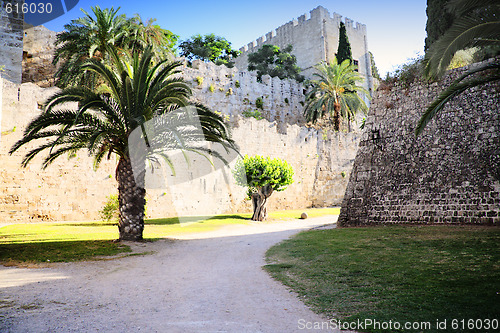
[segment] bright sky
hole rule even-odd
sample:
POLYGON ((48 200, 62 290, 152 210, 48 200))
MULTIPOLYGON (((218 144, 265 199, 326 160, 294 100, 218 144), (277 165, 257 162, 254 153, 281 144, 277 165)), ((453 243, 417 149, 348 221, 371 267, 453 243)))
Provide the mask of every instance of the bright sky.
POLYGON ((423 52, 426 18, 426 0, 358 0, 354 1, 338 0, 255 0, 251 1, 227 0, 208 1, 193 0, 189 1, 155 0, 138 1, 124 0, 120 1, 104 0, 80 0, 78 5, 71 11, 57 19, 45 24, 47 28, 56 31, 63 31, 63 26, 71 20, 83 15, 78 8, 90 11, 91 6, 98 5, 102 8, 111 7, 121 7, 120 12, 132 17, 137 12, 144 20, 156 17, 158 25, 186 39, 195 34, 204 34, 213 33, 224 37, 232 43, 233 48, 237 49, 276 28, 320 5, 333 12, 367 25, 368 45, 374 56, 376 64, 382 77, 389 71, 393 71, 397 66, 423 52))

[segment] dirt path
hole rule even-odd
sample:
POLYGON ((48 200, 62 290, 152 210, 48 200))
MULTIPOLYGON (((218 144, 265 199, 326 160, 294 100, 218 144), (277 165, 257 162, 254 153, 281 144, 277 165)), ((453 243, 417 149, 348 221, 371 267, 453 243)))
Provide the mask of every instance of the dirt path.
POLYGON ((335 216, 268 224, 237 225, 225 227, 217 231, 180 237, 177 241, 167 240, 138 245, 141 251, 155 251, 152 255, 128 257, 115 260, 65 264, 58 264, 46 269, 25 269, 0 267, 0 332, 231 332, 315 332, 303 328, 306 323, 327 321, 308 309, 298 298, 279 283, 271 279, 261 267, 265 264, 264 253, 272 245, 302 230, 337 221, 335 216))

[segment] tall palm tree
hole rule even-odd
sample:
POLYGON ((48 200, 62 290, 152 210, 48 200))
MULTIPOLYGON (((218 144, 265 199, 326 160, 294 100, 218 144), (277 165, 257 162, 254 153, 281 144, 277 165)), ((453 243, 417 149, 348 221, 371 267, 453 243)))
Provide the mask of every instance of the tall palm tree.
POLYGON ((318 73, 313 74, 320 79, 311 81, 311 89, 306 96, 306 103, 304 113, 307 121, 314 122, 328 114, 333 118, 335 131, 338 131, 340 127, 340 118, 350 120, 354 119, 357 112, 360 111, 367 112, 368 108, 366 104, 360 96, 359 93, 369 96, 367 90, 355 83, 364 81, 362 77, 356 70, 356 66, 351 64, 349 60, 345 60, 339 65, 335 57, 330 64, 322 63, 316 66, 318 73))
POLYGON ((86 148, 95 159, 95 167, 105 156, 117 155, 119 160, 116 170, 119 195, 119 231, 121 240, 141 240, 143 234, 145 195, 144 183, 146 160, 162 157, 171 165, 167 153, 167 149, 178 149, 198 152, 224 158, 219 154, 199 145, 200 140, 218 143, 227 149, 236 149, 224 124, 222 118, 200 104, 192 106, 201 130, 195 131, 187 119, 194 116, 181 111, 190 104, 188 100, 191 94, 189 86, 178 76, 180 63, 164 60, 152 66, 153 51, 148 47, 140 57, 136 54, 130 59, 126 59, 110 46, 107 51, 111 55, 113 67, 93 59, 88 59, 80 69, 94 72, 102 83, 98 88, 92 89, 84 86, 70 87, 65 89, 49 98, 45 105, 43 112, 28 125, 22 138, 9 150, 11 154, 30 142, 39 142, 38 146, 27 153, 21 163, 24 167, 37 155, 43 151, 49 151, 43 163, 44 168, 61 155, 86 148), (138 131, 146 143, 145 147, 135 146, 128 140, 138 131), (66 102, 75 102, 79 105, 76 110, 64 108, 66 102), (172 115, 165 119, 164 115, 172 115))
POLYGON ((113 46, 117 48, 125 48, 127 41, 127 36, 129 24, 125 14, 117 15, 119 9, 109 8, 102 10, 99 6, 91 7, 93 15, 81 9, 85 16, 72 21, 64 26, 65 30, 57 35, 55 44, 56 48, 54 53, 53 64, 59 66, 56 72, 57 84, 61 87, 85 83, 93 85, 95 77, 86 76, 80 70, 80 66, 86 59, 93 58, 99 60, 107 59, 107 51, 109 46, 113 46))
POLYGON ((155 62, 174 54, 173 46, 179 37, 155 24, 155 19, 150 19, 145 24, 138 14, 133 18, 127 18, 124 14, 118 15, 119 8, 110 8, 102 9, 98 6, 91 7, 92 13, 89 13, 82 9, 84 16, 75 20, 64 26, 65 30, 57 35, 55 44, 56 48, 54 53, 53 64, 59 66, 56 72, 57 84, 62 88, 73 85, 85 84, 89 86, 96 84, 94 75, 88 72, 80 72, 80 66, 85 60, 92 58, 102 61, 111 61, 107 50, 111 45, 120 52, 130 49, 134 52, 143 52, 149 45, 155 50, 155 62))
MULTIPOLYGON (((448 5, 448 9, 456 14, 456 18, 453 24, 440 39, 431 46, 424 58, 424 73, 427 78, 435 80, 441 77, 448 67, 454 55, 457 51, 472 47, 500 47, 500 5, 499 1, 483 0, 451 0, 448 5)), ((500 59, 496 58, 493 62, 489 62, 473 68, 457 79, 446 89, 429 105, 419 121, 415 131, 417 136, 421 133, 430 120, 443 109, 447 102, 469 88, 500 80, 500 59)))

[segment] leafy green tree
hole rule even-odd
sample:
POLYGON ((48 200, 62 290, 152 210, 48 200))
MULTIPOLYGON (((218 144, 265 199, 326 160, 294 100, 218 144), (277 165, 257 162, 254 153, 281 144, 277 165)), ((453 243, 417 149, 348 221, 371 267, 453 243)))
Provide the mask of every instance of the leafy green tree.
POLYGON ((258 156, 250 157, 246 155, 243 159, 238 161, 234 170, 233 174, 238 185, 248 187, 248 197, 252 200, 253 210, 253 215, 251 219, 255 221, 262 221, 266 219, 267 215, 266 201, 274 191, 284 191, 288 185, 293 184, 293 169, 287 162, 278 158, 274 159, 258 156))
POLYGON ((378 71, 378 69, 374 60, 374 57, 371 51, 369 53, 370 57, 371 67, 372 75, 373 77, 378 79, 381 80, 380 75, 378 71))
POLYGON ((295 55, 291 54, 293 48, 291 44, 281 50, 278 46, 267 44, 265 44, 257 51, 248 55, 248 71, 257 71, 257 79, 260 83, 263 75, 269 75, 272 77, 278 77, 281 79, 294 79, 299 82, 303 82, 304 78, 301 74, 300 76, 301 69, 296 64, 297 61, 295 55))
POLYGON ((122 14, 118 14, 119 9, 110 8, 102 9, 98 6, 91 8, 93 13, 89 13, 82 9, 84 16, 72 21, 64 26, 65 30, 57 35, 55 44, 56 48, 54 53, 53 64, 57 66, 56 77, 58 86, 62 88, 74 85, 84 84, 90 86, 95 85, 95 75, 80 71, 80 66, 85 60, 92 58, 101 61, 111 61, 107 51, 111 45, 121 52, 131 48, 136 52, 142 52, 148 44, 153 47, 158 54, 163 56, 167 53, 173 53, 173 46, 179 37, 153 24, 153 19, 144 24, 138 15, 131 19, 122 14))
POLYGON ((48 153, 42 164, 43 169, 60 156, 83 149, 87 149, 97 167, 103 158, 117 155, 119 160, 116 170, 116 177, 118 184, 119 214, 119 231, 121 240, 142 240, 144 224, 145 190, 144 185, 146 161, 163 157, 172 167, 172 163, 166 152, 171 149, 177 149, 221 156, 200 146, 200 140, 219 143, 228 149, 234 149, 234 144, 230 137, 221 117, 200 104, 193 105, 203 133, 192 131, 187 119, 193 116, 182 113, 183 107, 190 105, 191 91, 188 84, 178 77, 180 62, 161 61, 156 65, 152 64, 153 55, 151 48, 147 48, 140 56, 136 53, 128 59, 111 47, 107 51, 112 59, 112 67, 94 59, 89 59, 81 67, 82 71, 87 70, 95 72, 102 83, 98 88, 90 88, 83 86, 69 87, 50 97, 44 107, 44 111, 28 125, 22 138, 10 149, 10 154, 29 143, 38 144, 26 154, 21 163, 25 168, 33 158, 43 151, 48 153), (142 132, 147 148, 139 149, 128 141, 132 134, 142 132), (150 125, 153 120, 155 137, 148 137, 145 127, 150 125), (69 101, 77 104, 76 110, 69 109, 64 106, 69 101), (171 115, 170 124, 161 117, 171 115))
POLYGON ((352 54, 351 47, 347 34, 345 24, 342 22, 340 22, 339 33, 339 41, 338 48, 336 56, 338 63, 342 63, 343 61, 348 59, 351 64, 353 59, 352 54))
POLYGON ((233 67, 235 62, 231 61, 239 55, 239 51, 231 49, 231 43, 224 38, 213 34, 202 35, 198 34, 183 42, 179 46, 181 51, 180 55, 185 57, 190 61, 197 59, 202 60, 206 62, 211 61, 218 65, 224 64, 228 67, 233 67))
MULTIPOLYGON (((457 51, 472 47, 498 47, 500 43, 500 3, 487 0, 468 1, 464 0, 451 0, 446 8, 454 14, 456 18, 453 24, 440 39, 433 44, 427 52, 424 59, 424 73, 427 78, 436 80, 444 74, 457 51)), ((443 109, 447 102, 469 88, 500 80, 500 62, 497 57, 493 62, 486 63, 469 70, 456 80, 446 89, 430 104, 420 119, 415 131, 416 135, 420 134, 428 123, 437 113, 443 109)))
POLYGON ((427 18, 426 27, 427 37, 425 38, 425 42, 424 51, 427 51, 433 43, 439 39, 451 26, 454 20, 454 15, 444 9, 450 0, 427 0, 427 6, 426 10, 427 18))
POLYGON ((306 102, 304 112, 307 121, 315 122, 327 115, 333 118, 334 128, 337 132, 340 128, 340 119, 343 118, 349 121, 355 119, 355 115, 359 111, 367 112, 368 108, 366 104, 359 94, 369 95, 368 91, 355 83, 363 82, 363 77, 356 71, 356 67, 347 59, 339 65, 335 57, 330 64, 322 63, 316 66, 318 73, 313 74, 320 79, 311 81, 311 88, 306 97, 306 102))

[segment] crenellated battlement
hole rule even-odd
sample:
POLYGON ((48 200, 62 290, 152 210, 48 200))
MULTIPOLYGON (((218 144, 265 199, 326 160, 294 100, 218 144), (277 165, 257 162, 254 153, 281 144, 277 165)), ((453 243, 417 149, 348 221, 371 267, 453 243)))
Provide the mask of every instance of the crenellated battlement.
MULTIPOLYGON (((321 6, 319 6, 309 12, 302 15, 274 29, 262 36, 244 46, 239 49, 241 53, 254 52, 263 45, 268 44, 272 44, 274 39, 277 37, 286 37, 293 34, 295 31, 300 32, 304 25, 307 25, 312 23, 317 24, 321 24, 323 19, 328 21, 338 27, 342 20, 342 16, 335 12, 331 13, 325 8, 321 6)), ((366 34, 366 25, 352 20, 346 17, 344 21, 347 29, 354 33, 366 34)))

